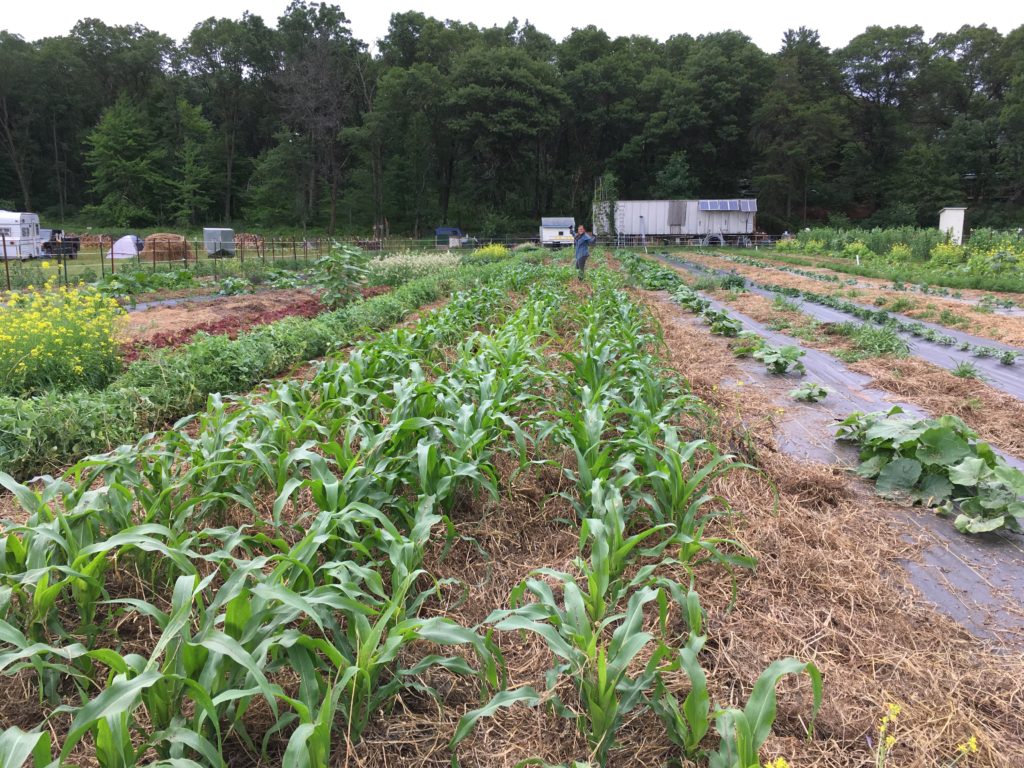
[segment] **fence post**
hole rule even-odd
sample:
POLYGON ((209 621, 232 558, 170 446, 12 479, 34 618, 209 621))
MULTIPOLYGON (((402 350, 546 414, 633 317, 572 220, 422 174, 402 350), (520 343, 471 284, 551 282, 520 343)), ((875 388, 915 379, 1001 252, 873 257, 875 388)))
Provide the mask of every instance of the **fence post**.
POLYGON ((6 235, 0 232, 0 239, 2 239, 3 256, 4 260, 7 290, 11 291, 11 284, 9 270, 9 264, 7 254, 6 235))
POLYGON ((293 264, 297 269, 297 250, 294 235, 292 241, 293 264))

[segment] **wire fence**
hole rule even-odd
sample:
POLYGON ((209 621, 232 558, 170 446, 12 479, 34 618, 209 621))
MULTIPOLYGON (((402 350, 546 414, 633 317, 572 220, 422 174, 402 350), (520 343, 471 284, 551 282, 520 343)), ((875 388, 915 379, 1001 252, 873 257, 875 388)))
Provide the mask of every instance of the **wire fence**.
MULTIPOLYGON (((22 261, 15 251, 8 246, 1 283, 8 291, 43 284, 55 277, 60 284, 68 285, 99 280, 118 273, 143 271, 168 272, 187 270, 199 275, 222 276, 243 274, 262 268, 301 269, 321 258, 337 245, 347 245, 382 254, 409 251, 446 250, 469 251, 488 244, 501 244, 511 249, 526 244, 541 245, 539 238, 518 236, 401 238, 367 239, 354 237, 310 238, 267 237, 242 233, 226 243, 218 243, 211 247, 200 237, 151 238, 127 250, 110 236, 86 236, 76 248, 68 247, 66 242, 59 252, 33 260, 22 261)), ((614 237, 600 237, 597 244, 613 247, 647 248, 733 244, 703 241, 697 238, 667 238, 619 235, 614 237)), ((757 235, 757 239, 742 244, 770 248, 778 238, 757 235)), ((572 248, 572 242, 554 246, 572 248)))

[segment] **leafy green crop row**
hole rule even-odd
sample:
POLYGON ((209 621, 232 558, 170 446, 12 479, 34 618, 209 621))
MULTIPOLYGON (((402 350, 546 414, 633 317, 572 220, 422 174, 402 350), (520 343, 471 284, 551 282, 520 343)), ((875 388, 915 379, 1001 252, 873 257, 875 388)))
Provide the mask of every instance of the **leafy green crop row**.
POLYGON ((773 347, 755 333, 742 331, 742 323, 729 315, 727 311, 711 309, 709 301, 683 283, 675 272, 628 253, 618 254, 628 272, 646 288, 668 288, 674 300, 681 305, 695 312, 711 325, 711 333, 731 337, 743 337, 732 347, 737 357, 752 356, 763 363, 770 374, 784 375, 792 371, 801 375, 805 374, 805 365, 798 359, 806 353, 798 347, 791 345, 773 347))
POLYGON ((417 279, 384 296, 375 297, 311 319, 289 318, 251 330, 234 340, 224 336, 199 336, 190 344, 173 350, 159 351, 132 364, 104 390, 48 394, 33 398, 0 397, 0 469, 18 477, 26 477, 68 465, 82 456, 111 448, 200 408, 212 392, 228 393, 248 390, 266 378, 280 374, 295 365, 324 354, 366 330, 378 330, 398 322, 411 311, 452 291, 492 279, 501 266, 449 269, 430 277, 417 279))

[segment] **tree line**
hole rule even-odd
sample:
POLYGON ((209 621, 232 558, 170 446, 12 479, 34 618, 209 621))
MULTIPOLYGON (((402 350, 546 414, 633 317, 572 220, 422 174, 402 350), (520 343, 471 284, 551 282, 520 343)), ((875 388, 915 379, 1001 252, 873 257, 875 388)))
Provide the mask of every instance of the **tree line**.
POLYGON ((253 226, 418 234, 447 223, 487 235, 533 230, 540 215, 572 215, 588 221, 596 188, 605 199, 758 196, 760 226, 771 232, 815 222, 932 225, 942 205, 971 205, 974 225, 1017 226, 1024 199, 1024 25, 1005 35, 982 24, 926 38, 920 26, 869 27, 841 49, 829 50, 811 28, 788 30, 774 52, 764 52, 740 31, 670 36, 663 43, 643 36, 617 37, 590 25, 557 42, 528 22, 485 28, 410 12, 394 14, 375 52, 353 35, 342 9, 333 5, 295 0, 272 25, 255 15, 202 20, 181 44, 141 25, 111 26, 92 18, 79 21, 68 34, 31 41, 0 31, 0 207, 39 211, 48 219, 123 228, 244 222, 253 226))

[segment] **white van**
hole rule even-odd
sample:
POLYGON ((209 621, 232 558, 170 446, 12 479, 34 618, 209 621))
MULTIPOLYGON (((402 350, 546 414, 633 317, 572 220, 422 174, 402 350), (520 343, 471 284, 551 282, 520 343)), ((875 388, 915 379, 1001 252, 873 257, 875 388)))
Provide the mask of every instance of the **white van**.
MULTIPOLYGON (((38 214, 0 210, 0 233, 6 243, 6 259, 11 260, 26 260, 41 257, 42 238, 40 233, 39 218, 38 214)), ((4 258, 3 249, 0 245, 0 259, 4 258)))

